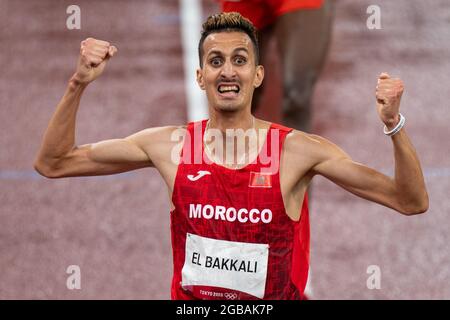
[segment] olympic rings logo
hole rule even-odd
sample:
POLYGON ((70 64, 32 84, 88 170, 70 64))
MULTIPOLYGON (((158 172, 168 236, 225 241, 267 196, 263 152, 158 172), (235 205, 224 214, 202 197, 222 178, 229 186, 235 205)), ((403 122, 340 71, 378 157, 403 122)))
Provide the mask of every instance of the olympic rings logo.
POLYGON ((228 300, 236 300, 238 298, 238 294, 236 293, 224 293, 225 298, 228 300))

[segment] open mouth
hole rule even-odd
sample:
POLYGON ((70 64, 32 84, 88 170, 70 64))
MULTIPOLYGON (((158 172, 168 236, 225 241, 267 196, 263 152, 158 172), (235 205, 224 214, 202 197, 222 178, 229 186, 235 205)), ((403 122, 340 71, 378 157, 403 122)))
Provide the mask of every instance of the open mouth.
POLYGON ((226 96, 233 97, 237 95, 240 91, 240 87, 238 85, 234 84, 222 84, 218 86, 218 91, 221 95, 226 96))

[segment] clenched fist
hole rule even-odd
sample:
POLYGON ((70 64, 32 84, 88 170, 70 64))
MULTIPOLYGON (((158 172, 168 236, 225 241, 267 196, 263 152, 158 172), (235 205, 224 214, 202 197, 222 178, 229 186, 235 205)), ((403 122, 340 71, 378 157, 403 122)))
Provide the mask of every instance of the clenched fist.
POLYGON ((73 78, 80 83, 86 84, 91 82, 101 75, 105 67, 107 61, 117 52, 117 48, 108 42, 91 38, 88 38, 81 42, 79 58, 76 71, 73 78))
POLYGON ((395 127, 399 121, 399 112, 400 102, 404 87, 401 79, 397 78, 392 78, 386 73, 381 73, 378 79, 378 84, 376 88, 377 110, 380 117, 382 121, 386 126, 389 130, 395 127))

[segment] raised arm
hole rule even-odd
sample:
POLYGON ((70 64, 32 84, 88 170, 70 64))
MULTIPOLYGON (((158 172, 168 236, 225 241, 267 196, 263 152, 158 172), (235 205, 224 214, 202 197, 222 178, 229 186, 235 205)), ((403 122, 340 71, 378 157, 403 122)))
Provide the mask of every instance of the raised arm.
MULTIPOLYGON (((349 156, 336 146, 325 139, 311 136, 312 144, 317 156, 317 161, 312 170, 314 174, 319 174, 329 179, 349 191, 361 197, 384 205, 407 215, 417 214, 425 212, 429 206, 428 196, 419 160, 413 146, 404 129, 400 131, 391 137, 394 149, 395 167, 395 176, 392 178, 366 166, 352 161, 349 156)), ((380 74, 376 95, 378 114, 389 131, 398 125, 400 100, 403 90, 403 85, 401 79, 392 79, 386 74, 380 74)))
POLYGON ((64 95, 57 107, 45 132, 42 143, 34 164, 35 169, 41 174, 50 178, 55 178, 71 176, 101 175, 117 173, 145 167, 153 165, 144 149, 143 144, 147 139, 150 132, 146 130, 122 139, 117 139, 102 141, 97 143, 79 146, 75 146, 75 128, 76 116, 82 94, 88 84, 96 79, 103 71, 107 62, 117 51, 115 47, 104 41, 89 38, 82 42, 76 71, 70 80, 64 95))

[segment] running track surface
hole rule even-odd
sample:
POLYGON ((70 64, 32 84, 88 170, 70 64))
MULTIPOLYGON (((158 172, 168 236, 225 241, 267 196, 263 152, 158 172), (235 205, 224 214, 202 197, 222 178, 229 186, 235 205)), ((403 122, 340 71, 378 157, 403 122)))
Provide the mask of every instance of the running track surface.
MULTIPOLYGON (((168 198, 164 183, 155 170, 146 169, 118 176, 53 180, 42 178, 33 172, 32 165, 42 134, 74 68, 80 41, 89 36, 107 40, 117 45, 119 52, 109 64, 104 75, 86 90, 78 116, 77 143, 81 144, 130 134, 147 127, 186 123, 186 111, 178 1, 95 1, 77 1, 82 13, 82 30, 65 29, 67 3, 50 1, 0 1, 0 123, 1 127, 0 182, 0 299, 169 299, 172 273, 168 198), (68 290, 66 268, 70 265, 79 265, 81 269, 81 290, 68 290)), ((449 50, 450 10, 446 0, 424 1, 376 1, 381 8, 382 30, 366 29, 366 9, 373 1, 340 0, 336 4, 333 38, 327 63, 314 95, 314 131, 338 144, 357 161, 392 174, 393 162, 392 145, 384 135, 374 107, 374 90, 377 75, 384 70, 401 77, 407 85, 401 108, 407 119, 406 128, 422 160, 431 202, 428 214, 406 217, 378 205, 358 199, 322 178, 316 178, 313 187, 311 214, 312 246, 312 281, 313 299, 450 299, 450 235, 448 231, 450 207, 448 196, 450 172, 449 115, 450 54, 449 50), (381 290, 369 290, 366 285, 369 265, 378 265, 381 271, 381 290)), ((203 2, 205 16, 217 10, 213 1, 203 2)))

